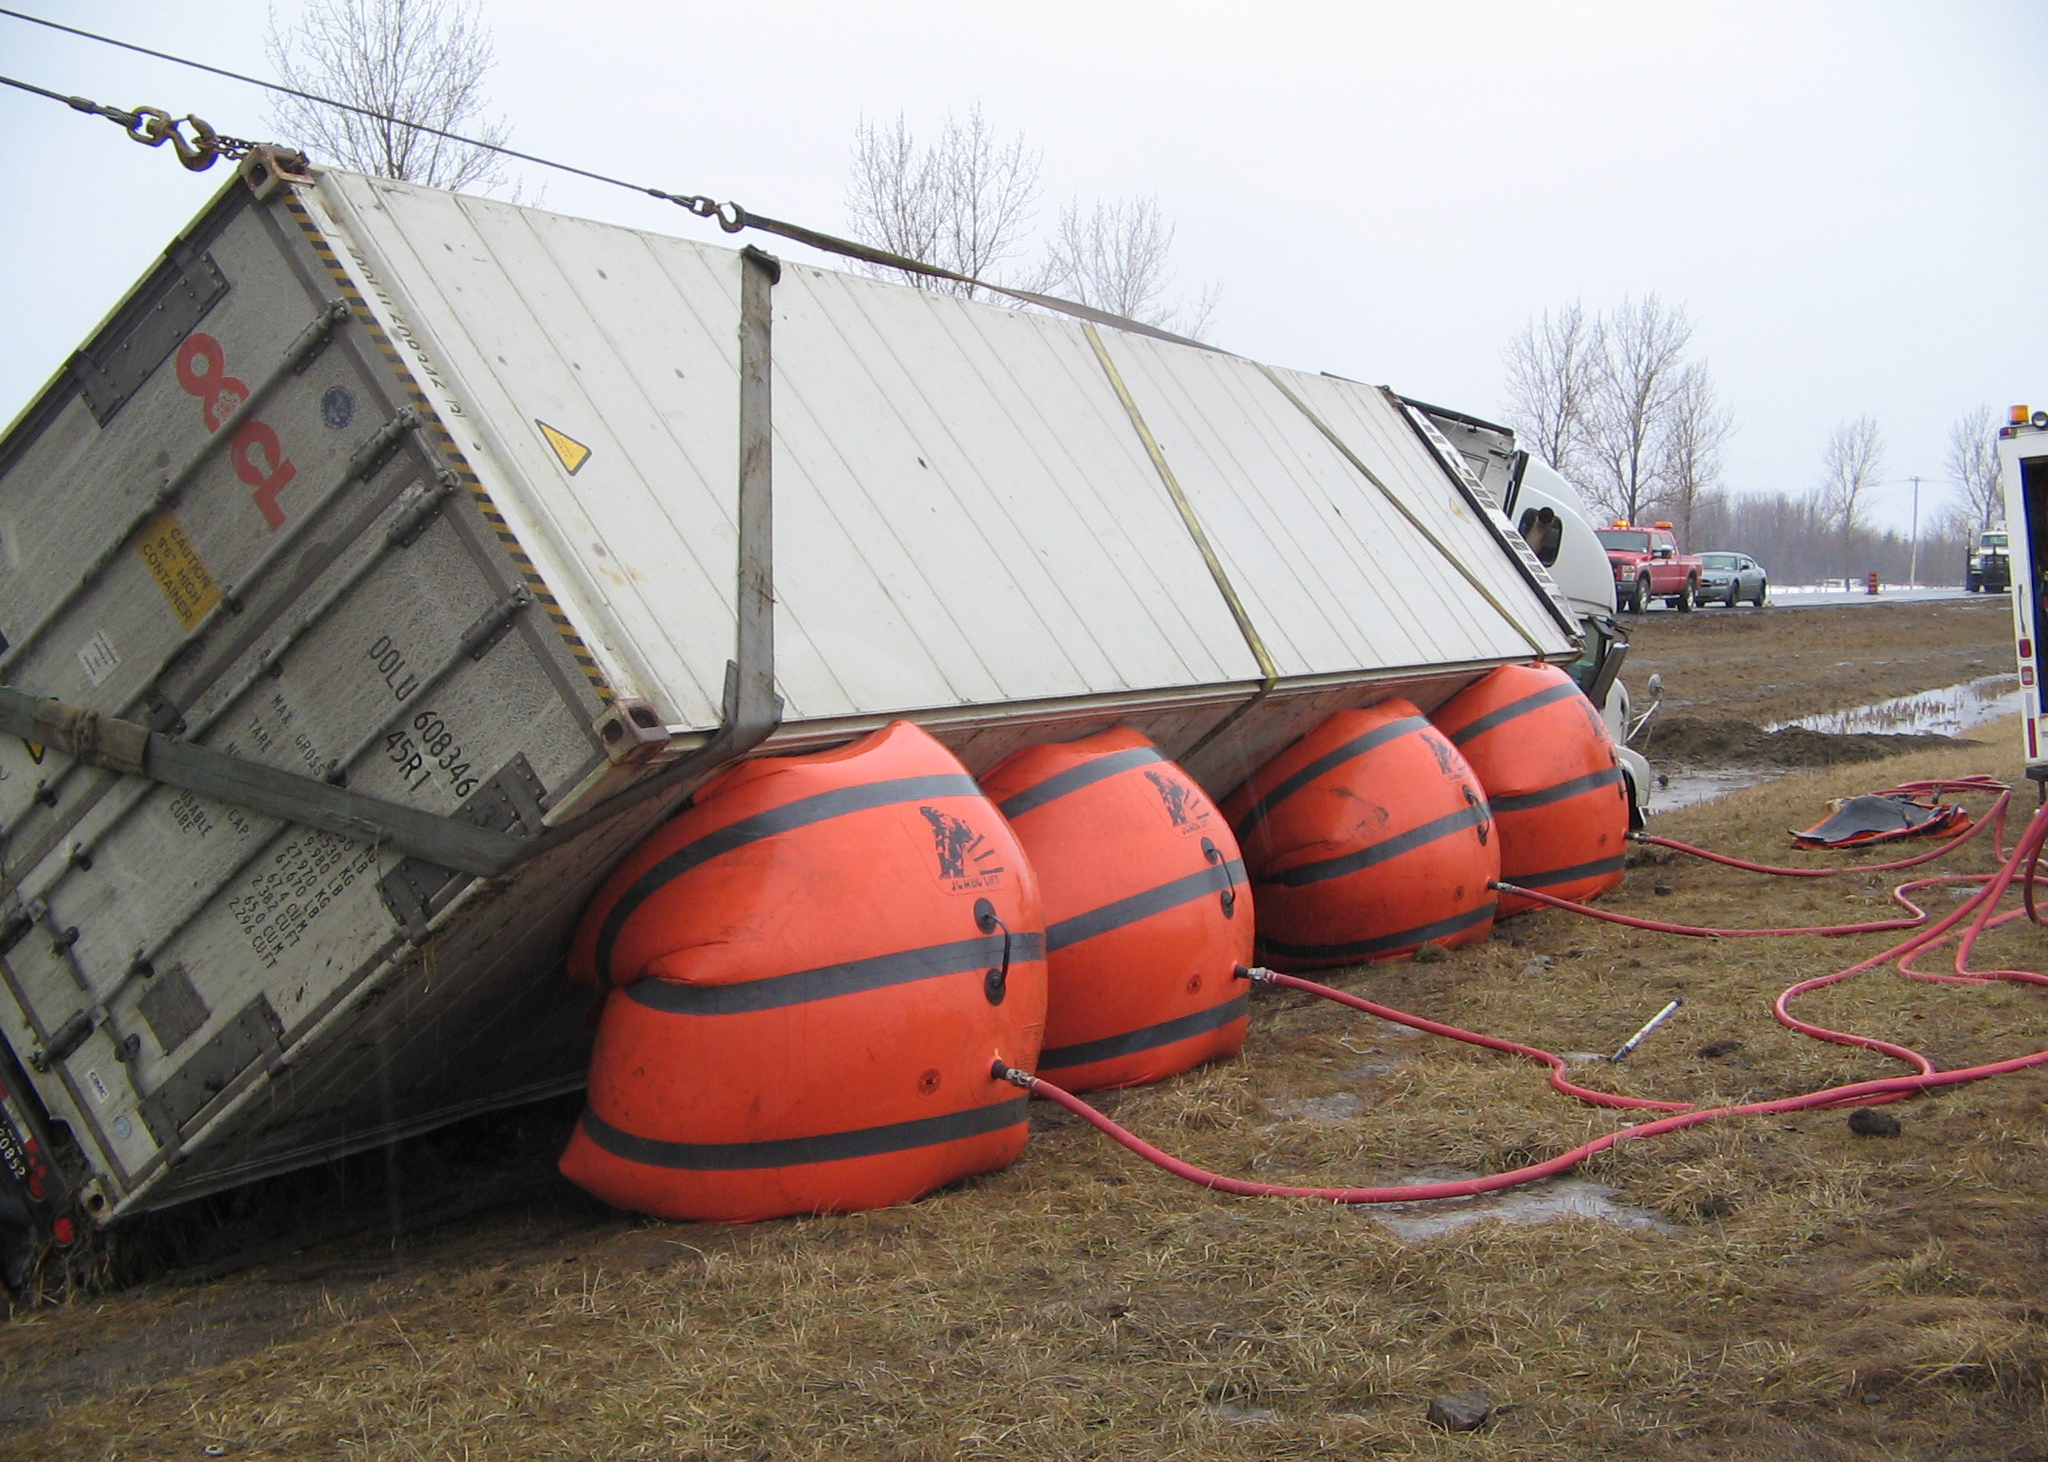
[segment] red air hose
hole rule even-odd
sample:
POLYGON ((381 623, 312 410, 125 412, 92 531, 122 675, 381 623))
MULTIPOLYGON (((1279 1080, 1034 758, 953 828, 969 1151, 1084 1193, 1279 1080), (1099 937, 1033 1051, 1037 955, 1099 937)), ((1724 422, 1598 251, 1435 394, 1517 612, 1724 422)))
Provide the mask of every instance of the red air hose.
POLYGON ((1930 884, 1951 881, 1957 876, 1946 876, 1907 883, 1892 891, 1893 900, 1912 911, 1915 917, 1830 926, 1755 928, 1722 928, 1685 925, 1636 917, 1561 898, 1502 881, 1491 881, 1489 886, 1561 910, 1646 931, 1691 937, 1726 938, 1820 936, 1829 937, 1917 928, 1925 924, 1927 913, 1905 896, 1907 891, 1930 884))
MULTIPOLYGON (((2048 1064, 2048 1051, 1942 1072, 1922 1054, 1895 1043, 1807 1023, 1790 1014, 1789 1002, 1812 990, 1841 982, 1891 961, 1909 978, 1956 983, 2008 980, 2048 986, 2048 977, 2028 970, 1970 971, 1966 962, 1976 940, 1986 930, 2034 913, 2033 883, 2048 835, 2048 807, 2035 816, 1997 872, 1983 875, 1945 875, 1903 883, 1892 896, 1918 916, 1914 920, 1821 929, 1715 931, 1636 920, 1516 888, 1552 906, 1662 932, 1726 936, 1841 933, 1910 926, 1916 931, 1895 946, 1838 972, 1796 983, 1777 996, 1772 1013, 1784 1026, 1815 1039, 1867 1049, 1912 1065, 1915 1074, 1853 1083, 1777 1100, 1700 1109, 1594 1091, 1566 1080, 1567 1064, 1553 1053, 1405 1013, 1315 982, 1263 970, 1243 972, 1258 983, 1301 990, 1416 1029, 1547 1064, 1553 1088, 1598 1106, 1665 1111, 1672 1114, 1604 1135, 1542 1162, 1475 1179, 1382 1187, 1338 1188, 1261 1183, 1220 1175, 1174 1158, 1057 1086, 998 1061, 991 1075, 1059 1104, 1164 1171, 1204 1187, 1245 1196, 1303 1197, 1354 1205, 1476 1196, 1557 1175, 1624 1140, 1654 1136, 1722 1118, 1897 1101, 1928 1090, 2048 1064), (1932 923, 1906 894, 1931 885, 1959 882, 1982 884, 1962 905, 1932 923), (1945 942, 1960 925, 1953 976, 1912 969, 1912 956, 1945 942), (2003 912, 1998 907, 2016 878, 2021 883, 2026 907, 2003 912)), ((1969 783, 1907 784, 1990 790, 1988 779, 1969 779, 1969 783)), ((1993 815, 2002 816, 2010 788, 2003 788, 1993 815)))
POLYGON ((2048 1064, 2048 1049, 2026 1056, 1961 1070, 1865 1081, 1780 1100, 1686 1111, 1604 1135, 1542 1162, 1475 1179, 1391 1187, 1329 1188, 1261 1183, 1223 1176, 1171 1157, 1068 1092, 1021 1071, 1006 1071, 1006 1079, 1073 1112, 1127 1148, 1166 1171, 1198 1185, 1243 1196, 1300 1197, 1357 1205, 1473 1196, 1555 1176, 1622 1141, 1658 1135, 1733 1115, 1757 1115, 1852 1104, 1873 1105, 1932 1089, 2048 1064))

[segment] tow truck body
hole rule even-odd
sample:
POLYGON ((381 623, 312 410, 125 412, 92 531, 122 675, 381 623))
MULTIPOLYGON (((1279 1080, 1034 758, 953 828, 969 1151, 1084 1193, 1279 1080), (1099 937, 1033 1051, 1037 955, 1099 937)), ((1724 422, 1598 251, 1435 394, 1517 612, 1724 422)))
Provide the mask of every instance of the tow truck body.
POLYGON ((1646 610, 1651 599, 1662 598, 1674 608, 1686 613, 1695 607, 1703 565, 1698 557, 1681 553, 1670 522, 1659 521, 1645 528, 1619 520, 1597 532, 1611 568, 1618 606, 1633 613, 1646 610))

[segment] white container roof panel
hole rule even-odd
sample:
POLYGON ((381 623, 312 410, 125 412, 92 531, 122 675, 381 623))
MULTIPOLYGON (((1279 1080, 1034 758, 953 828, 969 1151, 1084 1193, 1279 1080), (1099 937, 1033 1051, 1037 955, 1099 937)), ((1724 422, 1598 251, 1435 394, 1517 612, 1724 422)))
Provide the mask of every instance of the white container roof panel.
POLYGON ((779 643, 785 693, 807 715, 834 715, 1257 679, 1258 668, 1080 332, 1054 321, 823 270, 787 267, 776 291, 775 384, 778 596, 829 665, 839 668, 846 699, 822 705, 779 643), (878 590, 887 600, 882 612, 848 611, 878 590), (939 681, 913 673, 922 656, 939 681))
MULTIPOLYGON (((1083 328, 1070 320, 997 308, 835 271, 787 265, 774 292, 776 672, 787 723, 1254 682, 1261 670, 1083 328)), ((321 187, 379 275, 378 288, 457 408, 451 427, 473 450, 509 521, 616 686, 652 700, 673 725, 715 726, 734 626, 739 264, 737 251, 349 174, 327 173, 321 187), (568 436, 588 457, 566 462, 540 426, 568 436)), ((1321 676, 1558 653, 1568 641, 1503 549, 1379 392, 1290 373, 1286 379, 1430 529, 1421 533, 1251 361, 1111 330, 1102 337, 1284 677, 1321 676), (1446 551, 1490 588, 1475 594, 1446 551)))
POLYGON ((552 549, 572 577, 545 574, 575 620, 615 683, 650 698, 681 725, 716 725, 734 618, 738 259, 731 253, 512 205, 336 172, 322 173, 323 195, 343 199, 349 230, 382 262, 383 284, 450 382, 465 416, 515 485, 490 484, 529 553, 552 549), (540 429, 543 422, 589 451, 573 472, 540 429))
MULTIPOLYGON (((1542 640, 1553 654, 1567 644, 1555 614, 1568 612, 1561 601, 1538 589, 1515 568, 1497 533, 1512 533, 1512 527, 1497 509, 1476 509, 1450 479, 1399 406, 1384 390, 1341 378, 1294 372, 1281 372, 1288 385, 1352 451, 1371 467, 1388 490, 1428 525, 1432 534, 1460 558, 1523 629, 1522 643, 1532 636, 1542 640)), ((1461 576, 1446 573, 1441 588, 1468 612, 1504 622, 1500 609, 1485 605, 1461 576)))
MULTIPOLYGON (((776 293, 775 383, 778 682, 789 721, 1256 679, 1258 670, 1078 332, 1055 323, 827 271, 790 267, 776 293)), ((713 726, 732 637, 733 487, 737 474, 737 257, 732 251, 354 175, 326 173, 409 323, 428 341, 499 461, 513 469, 528 519, 575 568, 555 589, 604 622, 570 611, 620 680, 691 726, 713 726), (591 450, 573 480, 538 429, 544 421, 591 450)))
POLYGON ((1567 644, 1559 628, 1414 434, 1376 390, 1294 373, 1280 373, 1306 402, 1305 382, 1343 386, 1350 395, 1347 429, 1319 415, 1453 554, 1475 569, 1532 634, 1524 633, 1472 590, 1457 570, 1251 361, 1112 331, 1104 342, 1183 489, 1193 503, 1283 676, 1319 675, 1373 667, 1443 663, 1557 652, 1567 644), (1357 424, 1376 416, 1380 429, 1366 434, 1357 424))

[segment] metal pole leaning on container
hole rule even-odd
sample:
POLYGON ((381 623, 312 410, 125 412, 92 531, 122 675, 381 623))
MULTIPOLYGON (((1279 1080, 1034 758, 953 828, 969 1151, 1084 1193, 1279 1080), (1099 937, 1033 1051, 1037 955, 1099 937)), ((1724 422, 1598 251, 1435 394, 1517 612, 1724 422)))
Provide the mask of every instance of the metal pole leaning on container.
POLYGON ((736 500, 735 658, 727 664, 720 727, 707 742, 659 771, 556 826, 526 845, 516 863, 567 841, 639 803, 701 777, 717 766, 740 758, 768 737, 780 723, 782 704, 775 692, 772 380, 772 288, 780 279, 781 261, 749 245, 740 251, 741 277, 739 335, 739 471, 736 500))

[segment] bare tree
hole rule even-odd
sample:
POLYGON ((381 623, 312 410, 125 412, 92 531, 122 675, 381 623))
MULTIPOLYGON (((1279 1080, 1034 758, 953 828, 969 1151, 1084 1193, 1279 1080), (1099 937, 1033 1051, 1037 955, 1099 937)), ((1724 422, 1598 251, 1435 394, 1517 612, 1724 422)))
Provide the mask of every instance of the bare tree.
POLYGON ((1570 480, 1578 481, 1579 458, 1584 449, 1587 420, 1600 375, 1600 329, 1597 319, 1589 318, 1577 301, 1551 315, 1550 311, 1531 319, 1507 347, 1508 398, 1507 419, 1525 446, 1570 480))
MULTIPOLYGON (((920 151, 900 114, 886 130, 863 119, 857 127, 854 149, 854 172, 847 196, 855 233, 863 242, 923 262, 938 263, 941 202, 927 151, 920 151)), ((944 283, 911 274, 906 281, 927 288, 939 289, 944 283)), ((865 271, 894 279, 900 272, 861 263, 865 271)))
POLYGON ((1658 475, 1663 485, 1665 506, 1680 526, 1681 542, 1693 545, 1695 517, 1714 498, 1727 438, 1732 430, 1732 416, 1718 401, 1705 363, 1694 361, 1682 368, 1659 434, 1660 461, 1658 475))
MULTIPOLYGON (((1701 548, 1719 548, 1753 553, 1766 565, 1772 582, 1781 584, 1814 583, 1840 572, 1840 537, 1823 509, 1820 492, 1790 493, 1780 491, 1723 497, 1701 508, 1694 528, 1701 548)), ((1967 524, 1957 527, 1953 508, 1938 524, 1924 527, 1918 551, 1926 583, 1959 583, 1970 532, 1967 524)), ((1908 582, 1914 551, 1913 541, 1904 531, 1865 529, 1856 536, 1857 568, 1877 570, 1884 582, 1908 582)))
MULTIPOLYGON (((886 128, 861 120, 855 135, 853 175, 847 197, 853 231, 863 242, 971 277, 984 278, 1019 254, 1032 222, 1038 197, 1039 154, 1027 150, 1021 132, 1006 142, 997 138, 977 105, 963 122, 949 117, 935 142, 919 145, 901 114, 886 128)), ((972 297, 979 293, 974 287, 872 265, 860 266, 882 277, 903 278, 920 287, 972 297)))
POLYGON ((353 170, 449 189, 500 186, 506 179, 499 155, 420 131, 416 124, 474 135, 479 141, 501 146, 510 134, 505 120, 485 118, 483 79, 495 61, 493 42, 476 5, 468 0, 308 0, 295 27, 281 30, 273 11, 265 49, 285 83, 397 119, 386 122, 289 96, 275 103, 274 124, 313 153, 353 170))
POLYGON ((1852 574, 1851 555, 1870 489, 1877 483, 1882 469, 1883 446, 1878 426, 1872 417, 1866 416, 1836 426, 1823 453, 1823 478, 1818 492, 1821 509, 1839 540, 1845 578, 1852 574))
POLYGON ((1585 421, 1591 492, 1602 507, 1634 523, 1665 490, 1661 442, 1685 372, 1684 353, 1693 329, 1684 309, 1666 310, 1654 292, 1638 302, 1627 298, 1600 326, 1596 388, 1585 421))
POLYGON ((1988 403, 1966 414, 1953 424, 1949 433, 1948 474, 1955 487, 1955 501, 1971 532, 1992 526, 2005 518, 1996 449, 1997 412, 1988 403))
POLYGON ((1928 577, 1930 582, 1965 582, 1968 559, 1975 549, 1977 537, 1984 524, 1959 497, 1951 500, 1936 518, 1922 544, 1922 560, 1937 567, 1928 577))
POLYGON ((1076 201, 1064 206, 1035 289, 1043 293, 1064 294, 1084 304, 1199 339, 1211 324, 1220 291, 1209 285, 1193 300, 1169 301, 1165 295, 1174 280, 1168 262, 1176 228, 1162 216, 1156 198, 1142 197, 1107 204, 1099 202, 1085 215, 1076 201))

